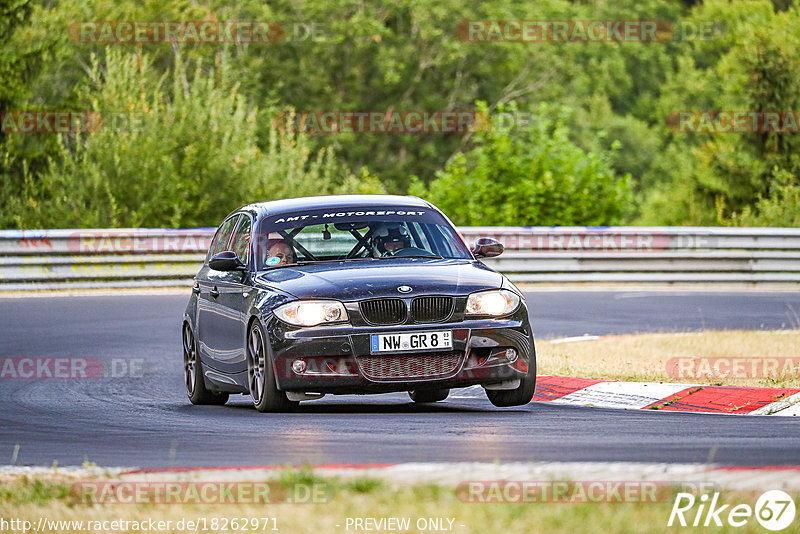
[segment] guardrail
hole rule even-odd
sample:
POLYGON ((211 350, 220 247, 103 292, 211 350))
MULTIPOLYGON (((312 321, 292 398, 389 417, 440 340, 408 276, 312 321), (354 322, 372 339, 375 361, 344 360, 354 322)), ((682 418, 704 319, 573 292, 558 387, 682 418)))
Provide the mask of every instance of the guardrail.
POLYGON ((48 230, 0 231, 0 290, 35 290, 39 289, 185 286, 190 284, 205 256, 215 229, 203 228, 187 230, 152 229, 66 230, 48 230))
POLYGON ((470 244, 479 236, 493 237, 504 244, 507 252, 498 258, 487 262, 517 282, 646 282, 667 283, 688 282, 711 283, 718 282, 800 284, 800 228, 664 227, 537 227, 527 228, 471 227, 460 230, 470 244))
MULTIPOLYGON (((507 274, 516 282, 653 282, 662 283, 691 282, 708 283, 721 282, 767 284, 771 283, 800 284, 800 228, 630 227, 466 227, 459 230, 471 246, 478 237, 493 237, 505 245, 507 251, 498 258, 485 260, 487 264, 507 274)), ((184 286, 191 284, 213 236, 214 228, 185 230, 147 229, 0 231, 0 290, 27 290, 69 288, 184 286)))

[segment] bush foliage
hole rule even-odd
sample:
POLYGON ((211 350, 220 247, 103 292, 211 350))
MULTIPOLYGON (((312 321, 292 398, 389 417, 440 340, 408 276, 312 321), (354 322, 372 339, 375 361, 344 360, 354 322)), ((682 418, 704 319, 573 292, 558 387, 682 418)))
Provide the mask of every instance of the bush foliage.
MULTIPOLYGON (((428 199, 446 212, 456 224, 473 226, 514 224, 519 225, 595 225, 620 223, 631 208, 631 193, 628 175, 617 178, 612 168, 613 152, 586 153, 569 139, 567 125, 568 113, 563 110, 551 119, 547 106, 542 105, 532 126, 514 134, 512 127, 494 127, 477 133, 473 148, 467 152, 457 154, 427 187, 417 179, 411 186, 412 193, 428 199)), ((478 112, 487 113, 486 103, 479 103, 478 112)))
POLYGON ((99 131, 62 134, 0 133, 0 228, 26 228, 87 226, 210 226, 243 202, 294 196, 356 192, 383 192, 425 195, 461 224, 544 225, 667 224, 796 226, 800 215, 800 134, 787 132, 683 133, 670 128, 668 117, 683 110, 800 110, 800 8, 793 0, 703 1, 640 0, 465 3, 454 0, 400 0, 389 3, 340 2, 268 3, 250 0, 229 4, 208 1, 64 0, 57 2, 11 0, 0 6, 0 112, 19 110, 93 110, 106 118, 99 131), (537 117, 528 124, 462 133, 309 135, 276 130, 272 117, 291 110, 478 110, 492 117, 511 110, 537 117), (70 25, 82 21, 138 21, 237 20, 280 21, 287 31, 282 42, 219 44, 166 43, 110 44, 80 42, 70 37, 70 25), (484 20, 660 20, 670 23, 675 33, 659 42, 469 42, 458 37, 459 21, 484 20))

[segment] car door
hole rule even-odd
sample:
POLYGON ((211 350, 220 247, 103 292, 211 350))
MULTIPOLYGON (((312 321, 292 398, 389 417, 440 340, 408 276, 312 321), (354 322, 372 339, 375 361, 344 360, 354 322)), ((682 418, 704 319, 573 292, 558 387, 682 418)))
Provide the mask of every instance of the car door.
POLYGON ((247 271, 233 271, 225 273, 219 279, 217 285, 218 290, 216 319, 218 323, 219 345, 217 352, 217 364, 219 369, 231 374, 247 372, 245 351, 247 320, 249 316, 244 308, 247 297, 252 289, 249 275, 252 267, 250 242, 253 225, 253 220, 249 213, 241 213, 232 236, 229 250, 235 252, 247 268, 247 271))
MULTIPOLYGON (((206 263, 197 279, 199 288, 197 325, 198 335, 198 349, 205 365, 220 371, 230 372, 231 368, 230 362, 235 360, 235 349, 231 347, 230 338, 234 320, 228 310, 230 284, 241 281, 242 273, 238 271, 227 272, 214 270, 206 263)), ((234 234, 243 214, 235 214, 227 219, 221 226, 209 250, 208 259, 220 252, 231 250, 234 234)))

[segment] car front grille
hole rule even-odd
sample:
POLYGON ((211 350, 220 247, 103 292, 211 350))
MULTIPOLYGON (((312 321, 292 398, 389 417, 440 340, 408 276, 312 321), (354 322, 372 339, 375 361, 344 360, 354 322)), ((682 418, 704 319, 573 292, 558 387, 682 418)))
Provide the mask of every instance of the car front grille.
POLYGON ((451 315, 453 308, 453 298, 444 296, 430 296, 428 297, 420 297, 413 299, 411 306, 411 315, 413 320, 419 323, 440 322, 445 320, 451 315))
POLYGON ((433 379, 449 377, 459 370, 463 357, 463 352, 457 351, 429 353, 411 355, 381 355, 362 356, 357 358, 359 368, 364 376, 371 380, 397 380, 420 379, 433 379))
POLYGON ((378 299, 363 301, 359 304, 360 310, 362 315, 367 322, 376 325, 392 325, 399 324, 405 321, 407 309, 405 303, 402 299, 392 298, 386 299, 378 299))
MULTIPOLYGON (((359 303, 361 313, 367 323, 374 325, 397 325, 405 322, 407 314, 407 307, 405 301, 398 298, 386 298, 366 300, 359 303)), ((414 298, 411 302, 411 317, 415 323, 431 323, 442 322, 448 319, 452 313, 454 306, 454 298, 447 296, 423 296, 414 298)))

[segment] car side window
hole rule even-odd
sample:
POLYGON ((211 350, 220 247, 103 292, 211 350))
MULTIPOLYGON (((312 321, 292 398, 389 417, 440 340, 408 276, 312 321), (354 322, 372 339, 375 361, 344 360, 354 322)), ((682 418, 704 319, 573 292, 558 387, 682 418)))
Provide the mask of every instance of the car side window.
POLYGON ((235 223, 238 221, 240 216, 232 216, 221 225, 214 238, 210 247, 208 257, 209 258, 220 252, 229 250, 229 241, 235 227, 235 223))
POLYGON ((249 259, 249 246, 252 226, 252 222, 249 216, 242 214, 233 236, 233 240, 231 246, 231 250, 236 253, 244 264, 247 264, 249 259))

